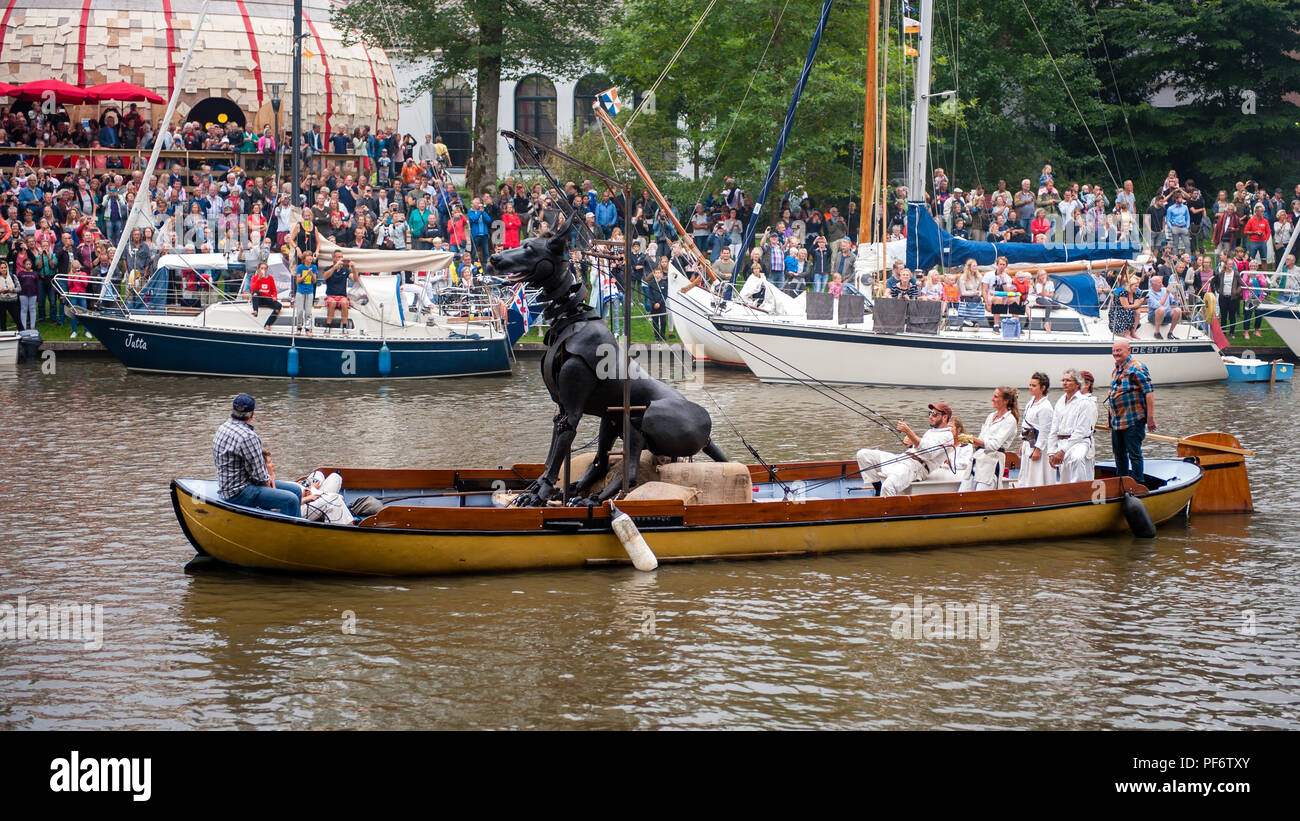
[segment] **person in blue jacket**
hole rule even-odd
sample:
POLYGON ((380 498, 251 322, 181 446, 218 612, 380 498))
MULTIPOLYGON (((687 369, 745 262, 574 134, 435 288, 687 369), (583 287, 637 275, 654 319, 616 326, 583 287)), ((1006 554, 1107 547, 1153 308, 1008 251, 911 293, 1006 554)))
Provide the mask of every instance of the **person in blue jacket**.
POLYGON ((490 238, 491 230, 491 219, 484 207, 480 198, 476 197, 471 201, 471 207, 467 215, 470 227, 470 238, 475 257, 481 266, 486 266, 488 258, 491 254, 490 238))
POLYGON ((618 222, 618 211, 607 189, 602 195, 600 201, 595 207, 595 221, 601 232, 602 238, 609 239, 613 228, 618 222))

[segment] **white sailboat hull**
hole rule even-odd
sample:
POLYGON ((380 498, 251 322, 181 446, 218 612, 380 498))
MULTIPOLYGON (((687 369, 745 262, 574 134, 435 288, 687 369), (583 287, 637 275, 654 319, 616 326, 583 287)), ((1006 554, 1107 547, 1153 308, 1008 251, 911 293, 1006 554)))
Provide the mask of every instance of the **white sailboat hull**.
MULTIPOLYGON (((956 332, 933 335, 909 334, 877 334, 860 326, 849 329, 823 324, 714 318, 715 328, 739 340, 735 347, 759 380, 775 383, 814 380, 822 383, 955 388, 986 388, 1003 384, 1025 386, 1033 372, 1045 371, 1055 382, 1066 368, 1090 369, 1100 384, 1106 382, 1113 369, 1112 340, 1077 336, 1038 334, 1031 340, 1014 340, 956 332)), ((1220 381, 1228 377, 1218 351, 1210 339, 1142 340, 1133 344, 1133 353, 1149 370, 1157 385, 1220 381)))
POLYGON ((1300 355, 1300 307, 1279 305, 1264 306, 1265 317, 1271 326, 1278 334, 1293 353, 1300 355))
MULTIPOLYGON (((745 362, 730 339, 728 333, 718 331, 711 323, 710 316, 716 309, 711 295, 707 289, 697 287, 689 288, 690 280, 674 269, 669 278, 668 308, 675 330, 692 353, 697 362, 728 367, 745 368, 745 362)), ((760 312, 726 302, 723 315, 736 315, 740 318, 749 319, 761 316, 760 312)))
POLYGON ((15 332, 8 332, 4 333, 0 333, 0 365, 11 365, 17 362, 19 347, 19 335, 15 332))

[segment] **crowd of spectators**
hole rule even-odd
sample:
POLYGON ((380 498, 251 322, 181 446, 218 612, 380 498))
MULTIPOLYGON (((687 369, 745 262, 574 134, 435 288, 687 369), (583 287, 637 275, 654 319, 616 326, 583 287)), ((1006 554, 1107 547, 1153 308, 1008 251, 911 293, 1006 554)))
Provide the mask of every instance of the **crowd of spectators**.
MULTIPOLYGON (((229 157, 162 164, 150 192, 155 220, 132 233, 115 280, 149 272, 160 254, 213 252, 227 256, 231 273, 185 271, 177 275, 169 301, 189 305, 205 304, 280 250, 293 260, 315 247, 315 232, 343 247, 447 250, 456 254, 450 281, 472 281, 488 271, 490 254, 558 228, 570 211, 578 214, 570 237, 573 263, 603 304, 617 302, 618 271, 592 242, 623 239, 622 225, 630 226, 634 250, 630 272, 647 314, 663 313, 664 285, 654 285, 670 259, 689 274, 701 270, 673 222, 680 224, 720 276, 735 282, 757 272, 791 294, 807 289, 837 293, 856 285, 880 295, 962 302, 964 272, 907 272, 867 284, 853 280, 860 215, 855 200, 817 202, 800 186, 782 193, 744 262, 736 258, 755 201, 733 178, 680 210, 669 198, 670 218, 646 190, 639 191, 626 222, 621 194, 588 181, 567 181, 557 188, 513 174, 482 191, 463 191, 448 176, 449 151, 440 138, 373 134, 363 126, 350 134, 324 134, 316 124, 297 138, 303 159, 300 208, 293 208, 288 177, 276 176, 278 144, 268 127, 259 136, 234 123, 207 126, 191 122, 157 130, 131 105, 124 115, 111 108, 97 118, 74 124, 62 109, 51 115, 13 109, 0 116, 0 146, 67 147, 67 155, 0 154, 0 255, 8 275, 0 277, 0 322, 64 321, 64 309, 51 284, 64 275, 70 293, 89 293, 105 274, 143 181, 141 163, 129 155, 75 153, 89 147, 149 148, 160 138, 164 147, 229 152, 229 157), (8 300, 10 279, 19 299, 8 300)), ((1056 184, 1050 166, 1043 167, 1036 185, 1028 177, 1012 192, 1004 181, 964 191, 937 168, 926 201, 937 221, 955 236, 997 242, 1135 242, 1150 256, 1137 291, 1150 292, 1150 276, 1159 276, 1185 310, 1203 293, 1217 291, 1225 326, 1237 323, 1236 310, 1296 281, 1295 259, 1284 260, 1282 278, 1272 274, 1300 216, 1300 184, 1288 194, 1248 179, 1210 196, 1172 171, 1141 208, 1131 180, 1112 190, 1095 183, 1056 184)), ((889 238, 901 238, 906 228, 907 189, 897 188, 885 205, 889 238)), ((1128 308, 1131 285, 1111 278, 1098 282, 1104 293, 1115 292, 1117 307, 1128 308)))

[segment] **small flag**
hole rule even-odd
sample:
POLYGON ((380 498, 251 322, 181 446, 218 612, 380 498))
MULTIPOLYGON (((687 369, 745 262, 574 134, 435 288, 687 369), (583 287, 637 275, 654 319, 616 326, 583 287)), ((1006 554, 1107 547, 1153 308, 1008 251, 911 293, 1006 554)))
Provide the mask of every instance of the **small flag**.
POLYGON ((920 23, 916 20, 905 16, 903 17, 904 33, 911 34, 916 34, 920 32, 920 23))
POLYGON ((616 86, 598 94, 596 101, 593 105, 598 104, 604 107, 611 116, 618 114, 622 108, 621 102, 619 101, 618 90, 616 86))
POLYGON ((524 298, 524 285, 521 283, 516 289, 513 301, 513 306, 519 311, 522 316, 524 325, 523 334, 527 334, 531 325, 529 312, 527 304, 524 298))

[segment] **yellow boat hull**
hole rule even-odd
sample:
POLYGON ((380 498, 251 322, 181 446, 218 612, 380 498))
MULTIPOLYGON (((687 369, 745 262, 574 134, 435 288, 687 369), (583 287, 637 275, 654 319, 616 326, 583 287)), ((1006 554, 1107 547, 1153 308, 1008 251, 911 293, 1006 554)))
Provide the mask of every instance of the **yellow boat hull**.
MULTIPOLYGON (((183 486, 172 482, 173 503, 180 525, 197 550, 222 562, 245 567, 306 573, 388 576, 453 574, 627 563, 627 555, 605 519, 572 532, 536 528, 524 530, 428 530, 411 523, 403 527, 365 527, 318 524, 234 506, 187 492, 183 486)), ((987 491, 983 494, 1022 494, 1005 498, 1014 502, 1001 509, 964 510, 963 500, 992 498, 972 493, 927 497, 924 504, 946 506, 948 512, 908 515, 908 504, 898 504, 899 512, 875 518, 834 521, 827 514, 818 519, 818 504, 831 511, 834 502, 758 502, 767 521, 743 523, 658 523, 654 517, 638 519, 643 534, 661 562, 807 555, 823 553, 949 547, 1005 541, 1051 540, 1126 530, 1119 491, 1097 502, 1088 498, 1083 484, 1072 502, 1036 505, 1030 490, 987 491)), ((1140 497, 1154 524, 1165 522, 1187 508, 1200 477, 1140 497)), ((501 512, 485 508, 477 516, 493 520, 501 512)))

